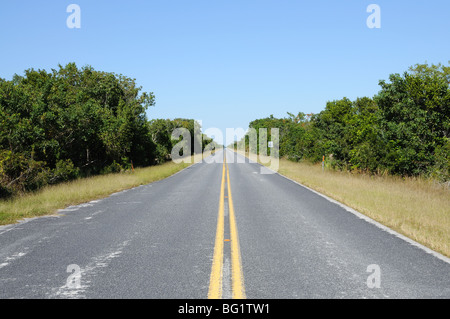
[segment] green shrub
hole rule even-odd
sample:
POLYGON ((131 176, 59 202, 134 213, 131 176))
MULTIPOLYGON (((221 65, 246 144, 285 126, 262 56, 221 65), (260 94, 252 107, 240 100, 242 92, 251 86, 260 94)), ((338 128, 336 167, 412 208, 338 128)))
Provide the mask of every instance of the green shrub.
POLYGON ((79 177, 80 172, 79 168, 76 168, 73 163, 70 159, 66 159, 68 160, 61 160, 57 162, 56 167, 56 168, 52 170, 50 175, 49 184, 54 184, 62 182, 64 182, 75 179, 79 177))
POLYGON ((101 173, 104 174, 118 173, 124 170, 124 169, 120 164, 115 161, 112 164, 104 168, 101 173))

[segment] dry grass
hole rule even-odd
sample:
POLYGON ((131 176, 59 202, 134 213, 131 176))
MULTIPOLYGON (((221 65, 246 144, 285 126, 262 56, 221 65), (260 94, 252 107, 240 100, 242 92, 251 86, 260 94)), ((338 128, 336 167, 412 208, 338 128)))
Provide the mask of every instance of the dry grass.
POLYGON ((185 163, 176 164, 171 161, 161 165, 144 168, 139 168, 132 172, 103 175, 81 179, 53 186, 46 187, 37 192, 24 195, 13 199, 0 201, 0 225, 4 225, 14 223, 24 218, 29 218, 52 214, 56 213, 58 209, 62 209, 68 206, 81 204, 89 201, 105 197, 113 193, 150 183, 168 177, 190 165, 185 163))
POLYGON ((321 165, 314 165, 307 163, 296 163, 284 159, 280 159, 279 173, 332 198, 352 208, 390 228, 450 258, 450 191, 449 187, 430 180, 419 178, 405 178, 390 176, 372 176, 361 174, 328 170, 322 171, 321 165))

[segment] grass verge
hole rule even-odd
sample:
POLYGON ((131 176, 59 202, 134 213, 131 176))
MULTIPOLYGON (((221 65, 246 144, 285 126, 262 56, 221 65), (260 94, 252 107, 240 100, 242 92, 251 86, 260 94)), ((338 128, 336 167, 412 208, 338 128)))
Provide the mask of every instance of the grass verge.
POLYGON ((26 194, 22 196, 0 201, 0 225, 5 225, 15 223, 22 219, 54 214, 59 210, 72 205, 76 205, 105 197, 113 193, 128 189, 153 182, 166 178, 191 165, 187 163, 176 164, 172 162, 168 162, 160 165, 143 168, 138 168, 131 172, 117 173, 84 178, 61 184, 45 187, 36 192, 26 194))
POLYGON ((434 181, 421 178, 404 178, 392 176, 375 176, 330 170, 322 171, 321 165, 315 165, 308 163, 298 163, 283 159, 280 159, 278 172, 283 175, 332 198, 352 208, 386 226, 450 258, 450 188, 434 181))

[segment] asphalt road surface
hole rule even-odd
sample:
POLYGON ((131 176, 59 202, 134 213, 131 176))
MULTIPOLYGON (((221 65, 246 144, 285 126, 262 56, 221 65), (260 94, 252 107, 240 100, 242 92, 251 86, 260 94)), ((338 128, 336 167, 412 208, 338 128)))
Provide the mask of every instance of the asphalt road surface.
MULTIPOLYGON (((450 263, 446 258, 433 253, 363 219, 312 191, 277 174, 261 174, 261 165, 249 162, 241 163, 243 159, 227 149, 225 161, 195 164, 167 179, 112 195, 104 199, 65 209, 55 216, 37 218, 13 225, 0 227, 0 298, 137 298, 168 299, 245 298, 249 299, 352 298, 450 298, 450 263)), ((223 157, 223 152, 218 152, 216 159, 223 157)))

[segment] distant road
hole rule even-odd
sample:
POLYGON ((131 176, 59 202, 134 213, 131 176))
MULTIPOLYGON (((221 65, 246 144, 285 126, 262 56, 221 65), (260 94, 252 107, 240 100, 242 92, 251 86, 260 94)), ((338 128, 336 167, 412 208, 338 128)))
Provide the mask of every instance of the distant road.
POLYGON ((244 298, 252 299, 345 298, 450 298, 450 267, 449 263, 353 214, 342 207, 303 187, 277 174, 260 174, 261 165, 254 163, 236 163, 236 154, 226 149, 226 163, 198 163, 164 180, 113 195, 101 200, 65 209, 57 216, 38 218, 10 226, 0 227, 0 298, 138 298, 165 299, 244 298))

